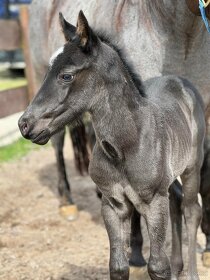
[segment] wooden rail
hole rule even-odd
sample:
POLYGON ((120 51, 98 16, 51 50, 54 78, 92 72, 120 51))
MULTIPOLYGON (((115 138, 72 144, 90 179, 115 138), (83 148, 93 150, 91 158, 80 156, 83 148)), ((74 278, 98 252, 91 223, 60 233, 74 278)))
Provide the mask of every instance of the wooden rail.
POLYGON ((29 10, 27 5, 22 5, 20 11, 20 22, 22 35, 23 49, 24 57, 26 65, 25 72, 28 83, 28 92, 29 100, 32 100, 33 97, 36 92, 36 88, 35 75, 33 66, 31 58, 30 49, 29 30, 29 10))
POLYGON ((21 30, 19 22, 16 20, 2 20, 1 18, 0 23, 0 50, 6 50, 6 51, 15 49, 20 48, 21 44, 21 30))
POLYGON ((36 89, 35 78, 30 52, 29 31, 29 10, 27 5, 22 5, 20 9, 20 20, 0 20, 0 50, 4 50, 7 51, 22 48, 26 65, 25 71, 26 79, 27 77, 28 86, 20 87, 2 91, 0 93, 0 118, 19 112, 25 109, 29 102, 33 97, 35 93, 36 89))
POLYGON ((0 92, 0 118, 2 118, 10 115, 15 113, 23 111, 27 106, 28 104, 28 95, 27 86, 23 86, 21 87, 5 90, 0 92))

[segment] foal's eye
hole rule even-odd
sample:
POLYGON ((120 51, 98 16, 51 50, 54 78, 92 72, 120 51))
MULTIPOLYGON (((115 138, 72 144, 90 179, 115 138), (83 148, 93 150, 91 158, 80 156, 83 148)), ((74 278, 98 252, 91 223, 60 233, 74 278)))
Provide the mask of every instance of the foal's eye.
POLYGON ((59 77, 59 79, 65 82, 69 82, 73 80, 74 79, 74 75, 68 74, 60 74, 59 77))

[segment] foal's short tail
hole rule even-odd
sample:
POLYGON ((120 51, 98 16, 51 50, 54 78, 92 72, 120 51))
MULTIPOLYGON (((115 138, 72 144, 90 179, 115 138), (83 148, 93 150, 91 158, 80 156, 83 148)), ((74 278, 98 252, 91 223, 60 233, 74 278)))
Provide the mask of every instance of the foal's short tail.
POLYGON ((91 152, 95 144, 96 139, 95 137, 95 133, 92 124, 89 120, 86 120, 85 124, 81 121, 79 126, 74 127, 70 128, 70 132, 72 140, 73 147, 75 160, 75 164, 77 169, 80 173, 82 175, 87 172, 88 172, 89 160, 89 155, 91 152))

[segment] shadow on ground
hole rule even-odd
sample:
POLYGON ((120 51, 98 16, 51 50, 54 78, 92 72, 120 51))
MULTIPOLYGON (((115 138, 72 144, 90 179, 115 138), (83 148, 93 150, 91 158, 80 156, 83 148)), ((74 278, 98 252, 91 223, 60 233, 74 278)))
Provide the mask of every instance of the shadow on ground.
POLYGON ((108 278, 108 266, 107 268, 101 267, 83 267, 70 264, 69 263, 67 267, 65 273, 57 278, 54 279, 57 280, 86 280, 90 279, 103 280, 107 280, 108 278))
MULTIPOLYGON (((91 216, 93 221, 97 223, 102 223, 101 212, 101 202, 96 193, 96 187, 95 185, 88 175, 82 177, 75 169, 73 160, 66 160, 66 168, 69 180, 71 187, 73 199, 79 210, 82 211, 89 212, 91 216), (94 199, 95 203, 90 203, 94 199)), ((47 186, 50 190, 57 198, 59 201, 59 197, 57 187, 58 180, 56 164, 54 163, 43 166, 45 167, 38 171, 39 182, 40 180, 40 185, 47 186)))

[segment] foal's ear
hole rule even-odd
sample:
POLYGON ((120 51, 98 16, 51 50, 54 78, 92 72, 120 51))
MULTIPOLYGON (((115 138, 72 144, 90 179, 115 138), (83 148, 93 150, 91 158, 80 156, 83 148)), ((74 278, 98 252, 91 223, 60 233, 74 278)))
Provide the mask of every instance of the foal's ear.
POLYGON ((78 35, 80 43, 80 47, 86 52, 90 52, 92 49, 95 42, 96 44, 97 39, 95 38, 97 38, 94 34, 92 30, 89 26, 88 22, 82 10, 79 13, 77 21, 76 34, 78 35))
POLYGON ((75 39, 76 33, 76 27, 72 25, 68 22, 67 22, 63 16, 63 15, 60 11, 59 16, 59 18, 60 24, 62 28, 63 33, 65 37, 66 41, 73 41, 75 39))

